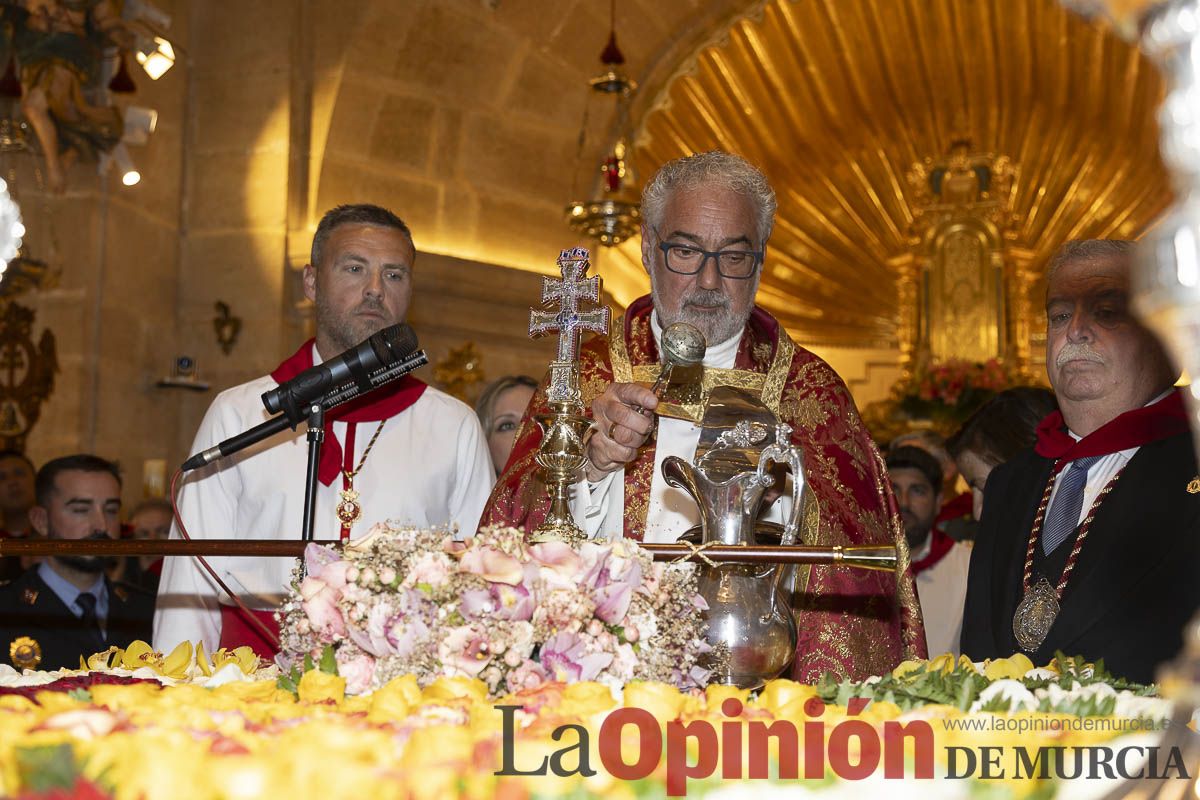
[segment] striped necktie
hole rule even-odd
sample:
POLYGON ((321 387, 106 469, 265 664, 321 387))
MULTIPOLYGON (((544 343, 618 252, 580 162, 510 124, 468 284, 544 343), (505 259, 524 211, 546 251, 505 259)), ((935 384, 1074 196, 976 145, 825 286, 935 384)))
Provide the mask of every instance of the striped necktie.
POLYGON ((1048 555, 1061 545, 1078 526, 1088 471, 1103 456, 1087 456, 1072 461, 1062 478, 1044 523, 1042 534, 1042 545, 1043 553, 1048 555))

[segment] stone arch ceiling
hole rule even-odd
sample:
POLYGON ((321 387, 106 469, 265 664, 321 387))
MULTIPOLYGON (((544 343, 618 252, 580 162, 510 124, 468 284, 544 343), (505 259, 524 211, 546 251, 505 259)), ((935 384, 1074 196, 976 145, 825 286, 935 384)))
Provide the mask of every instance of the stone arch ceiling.
POLYGON ((1014 246, 1030 250, 1038 270, 1062 241, 1077 237, 1137 236, 1170 201, 1167 179, 1158 156, 1154 113, 1163 91, 1156 71, 1134 49, 1061 9, 1055 0, 775 0, 760 5, 694 54, 657 92, 637 131, 635 162, 640 176, 678 155, 714 148, 736 151, 763 167, 777 189, 780 211, 758 299, 804 343, 870 347, 897 341, 897 291, 889 260, 906 253, 912 213, 905 174, 914 162, 946 153, 953 131, 967 133, 977 151, 1008 155, 1020 169, 1010 198, 1018 217, 1014 246))
MULTIPOLYGON (((564 212, 576 181, 587 183, 612 121, 601 103, 591 104, 589 138, 595 149, 580 165, 575 158, 587 80, 600 70, 599 56, 610 32, 608 0, 355 0, 322 27, 337 27, 337 33, 317 36, 316 62, 337 64, 314 75, 314 117, 307 231, 297 236, 296 259, 322 211, 338 203, 364 201, 392 205, 411 223, 418 249, 533 271, 552 271, 560 249, 582 243, 565 225, 564 212), (322 59, 321 41, 340 50, 339 58, 322 59)), ((617 0, 617 19, 621 46, 635 75, 689 47, 752 5, 754 0, 617 0)), ((641 293, 646 278, 641 268, 615 262, 622 303, 641 293)))
MULTIPOLYGON (((1020 168, 1012 199, 1021 219, 1016 244, 1031 250, 1039 266, 1060 241, 1075 236, 1138 235, 1169 200, 1164 172, 1157 158, 1153 113, 1162 90, 1156 72, 1130 48, 1066 12, 1051 0, 618 0, 618 32, 631 72, 643 86, 634 106, 636 174, 646 178, 661 162, 688 152, 723 146, 761 163, 778 189, 781 211, 759 299, 805 344, 868 347, 896 344, 896 286, 887 260, 905 252, 911 193, 903 178, 911 163, 944 153, 959 121, 979 149, 1009 156, 1020 168)), ((340 25, 338 66, 314 77, 316 106, 329 115, 314 126, 310 219, 335 203, 367 199, 403 208, 422 249, 534 271, 550 270, 559 249, 576 243, 561 217, 576 177, 575 150, 587 76, 594 74, 607 31, 608 3, 592 0, 481 2, 477 0, 362 0, 340 25)), ((627 303, 647 288, 636 241, 600 254, 598 265, 617 301, 627 303)), ((600 140, 612 127, 593 116, 592 131, 600 140)))

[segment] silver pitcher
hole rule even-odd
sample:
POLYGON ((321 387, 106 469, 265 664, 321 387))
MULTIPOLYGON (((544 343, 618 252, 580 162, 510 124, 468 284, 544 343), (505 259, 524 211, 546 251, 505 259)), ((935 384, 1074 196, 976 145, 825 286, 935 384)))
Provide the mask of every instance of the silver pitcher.
MULTIPOLYGON (((784 527, 781 544, 790 546, 797 542, 805 483, 800 450, 790 443, 790 426, 780 423, 771 431, 759 422, 743 422, 721 436, 721 440, 692 465, 674 455, 664 459, 662 469, 668 485, 687 491, 699 506, 703 543, 746 545, 755 544, 755 529, 764 492, 776 482, 768 470, 772 462, 790 466, 793 478, 791 515, 784 527), (735 455, 744 463, 747 453, 758 454, 757 467, 730 475, 728 467, 735 455), (775 442, 766 443, 773 432, 775 442)), ((707 623, 706 639, 714 650, 709 665, 714 682, 755 689, 784 671, 793 659, 797 643, 796 624, 783 585, 788 566, 726 563, 699 567, 699 590, 709 607, 704 616, 707 623)))

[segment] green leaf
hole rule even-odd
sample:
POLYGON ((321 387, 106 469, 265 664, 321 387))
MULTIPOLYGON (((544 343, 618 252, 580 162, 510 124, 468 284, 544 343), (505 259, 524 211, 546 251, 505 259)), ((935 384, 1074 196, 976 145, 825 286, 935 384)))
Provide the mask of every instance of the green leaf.
POLYGON ((980 706, 979 711, 985 712, 1002 713, 1008 713, 1011 711, 1012 701, 1002 696, 998 695, 980 706))
POLYGON ((72 690, 67 693, 68 696, 75 700, 88 703, 92 702, 92 695, 88 689, 80 687, 72 690))
POLYGON ((18 784, 36 793, 47 792, 56 789, 69 789, 74 786, 80 772, 75 753, 71 744, 60 744, 32 747, 18 747, 14 752, 17 764, 18 784))
POLYGON ((320 671, 327 674, 338 675, 337 663, 334 651, 333 645, 326 645, 322 652, 319 667, 320 671))
POLYGON ((305 654, 303 662, 303 672, 308 672, 314 669, 315 665, 311 656, 311 654, 305 654))

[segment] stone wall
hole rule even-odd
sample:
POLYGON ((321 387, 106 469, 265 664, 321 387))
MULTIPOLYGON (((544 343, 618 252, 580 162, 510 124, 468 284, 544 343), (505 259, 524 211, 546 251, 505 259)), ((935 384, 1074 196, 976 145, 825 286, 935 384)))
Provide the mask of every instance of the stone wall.
MULTIPOLYGON (((70 452, 89 451, 117 460, 123 469, 127 504, 142 498, 145 460, 167 458, 180 420, 177 398, 154 387, 156 379, 166 372, 176 347, 176 320, 181 217, 181 170, 190 70, 184 62, 154 82, 132 63, 131 73, 139 91, 127 102, 159 111, 157 130, 147 145, 128 148, 143 178, 135 187, 123 187, 115 169, 100 177, 95 163, 78 163, 69 171, 67 192, 57 196, 40 189, 35 162, 28 156, 15 157, 16 188, 28 230, 25 242, 32 256, 48 262, 62 273, 57 286, 16 300, 36 310, 34 339, 47 327, 56 336, 60 369, 55 388, 27 442, 27 451, 36 464, 70 452)), ((174 17, 171 35, 186 43, 188 36, 187 0, 160 0, 159 5, 174 17)))
MULTIPOLYGON (((32 172, 20 179, 34 254, 63 268, 61 285, 25 300, 57 335, 63 372, 28 446, 35 461, 81 449, 119 458, 127 473, 127 503, 141 499, 143 462, 161 458, 174 467, 188 454, 196 426, 217 391, 265 373, 309 335, 312 321, 298 283, 316 222, 324 211, 341 202, 378 202, 395 210, 411 224, 419 253, 411 321, 434 362, 470 340, 481 350, 488 379, 512 372, 543 373, 553 345, 526 339, 527 313, 560 249, 582 243, 565 226, 561 212, 572 195, 588 193, 596 151, 575 157, 587 83, 608 34, 607 4, 583 0, 547 3, 465 0, 255 0, 154 0, 175 18, 170 34, 182 55, 176 67, 155 83, 136 69, 137 103, 159 109, 159 126, 148 147, 132 149, 144 181, 131 189, 83 164, 72 169, 67 195, 47 198, 32 189, 32 172), (154 385, 183 353, 195 358, 211 390, 201 394, 154 385), (217 300, 243 321, 239 339, 228 355, 218 347, 213 327, 217 300)), ((632 75, 662 81, 664 65, 703 28, 750 2, 622 0, 618 8, 620 41, 632 75)), ((648 285, 637 259, 606 250, 593 258, 620 308, 648 285)), ((882 389, 887 353, 831 353, 863 404, 882 389)), ((592 103, 587 141, 597 147, 612 131, 603 103, 592 103)))

